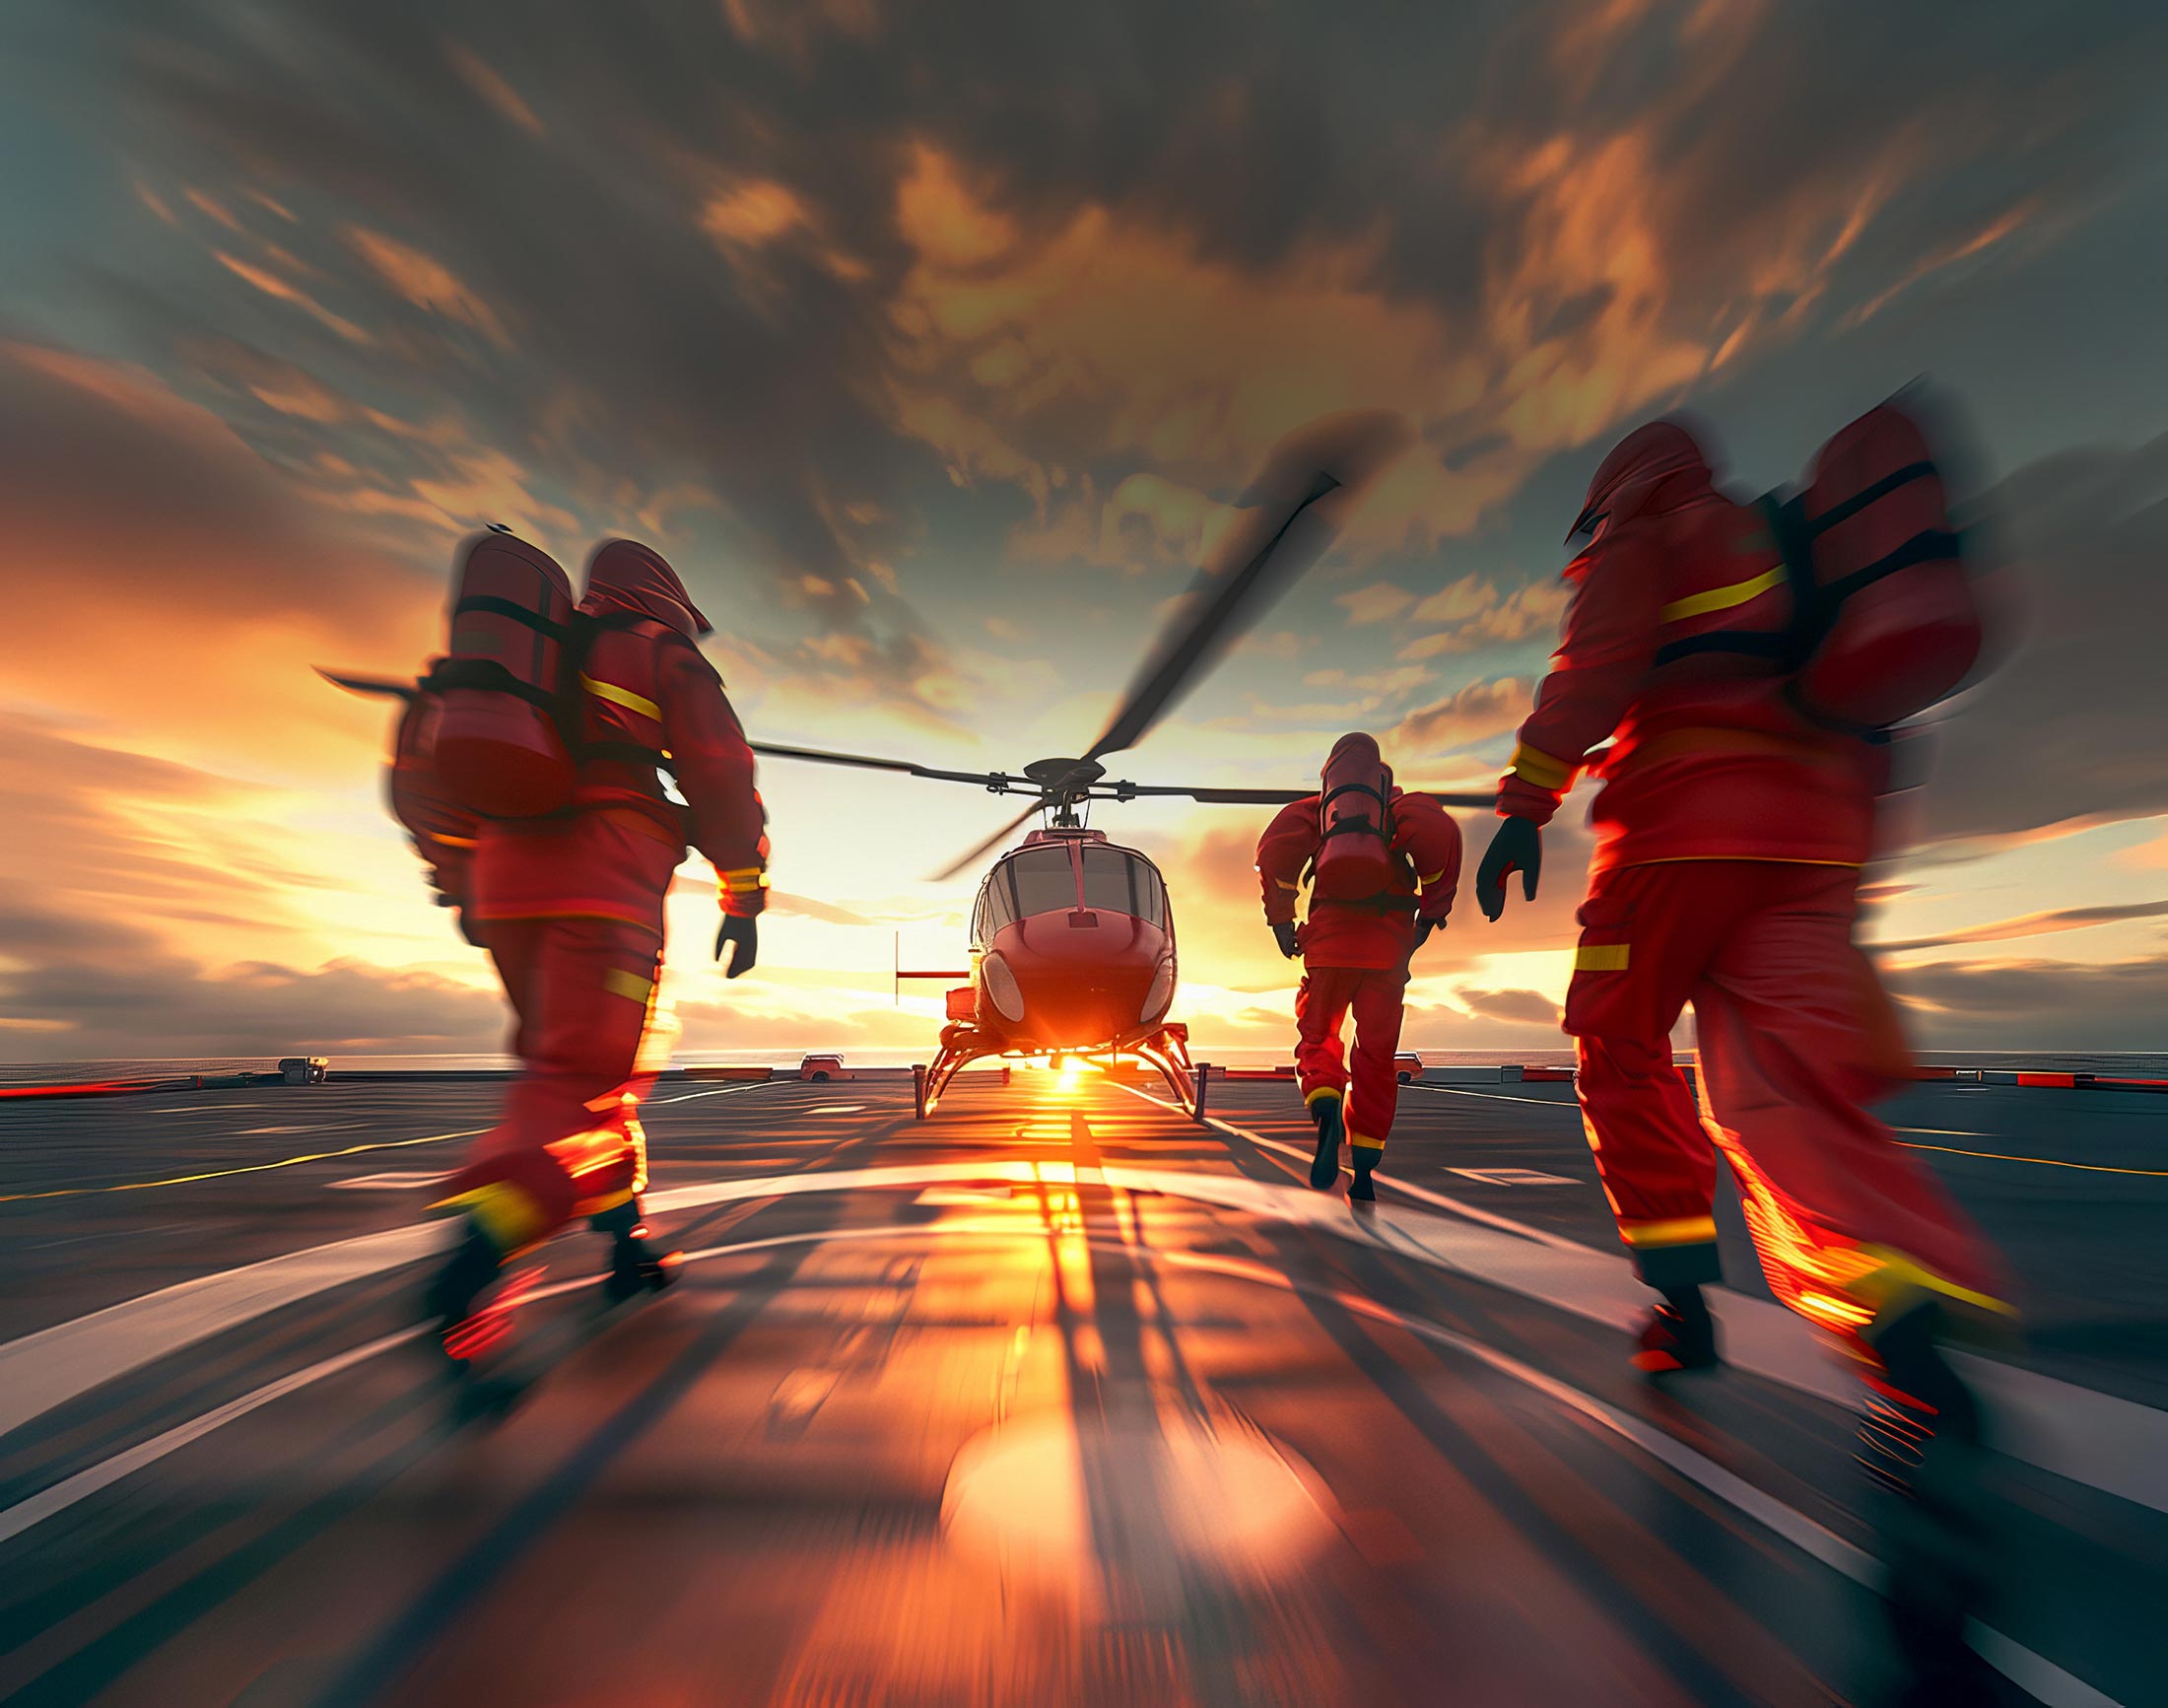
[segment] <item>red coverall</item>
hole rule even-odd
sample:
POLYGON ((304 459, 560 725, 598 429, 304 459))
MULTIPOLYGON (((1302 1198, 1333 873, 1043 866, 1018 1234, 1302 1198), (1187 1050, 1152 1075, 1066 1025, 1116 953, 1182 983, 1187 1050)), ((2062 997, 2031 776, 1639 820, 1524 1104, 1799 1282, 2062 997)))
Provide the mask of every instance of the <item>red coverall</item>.
POLYGON ((1644 1280, 1660 1289, 1720 1279, 1713 1206, 1716 1145, 1732 1165, 1759 1256, 1776 1297, 1823 1327, 1847 1335, 1931 1291, 1978 1316, 2007 1315, 1999 1264, 1962 1211, 1861 1104, 1901 1084, 1911 1063, 1893 1009, 1852 937, 1860 866, 1870 854, 1881 749, 1813 724, 1795 709, 1768 639, 1784 635, 1793 610, 1781 559, 1758 514, 1718 494, 1700 452, 1680 429, 1659 423, 1614 450, 1590 498, 1605 513, 1590 546, 1564 573, 1574 589, 1553 670, 1541 684, 1499 795, 1498 812, 1547 823, 1593 743, 1616 737, 1595 768, 1605 780, 1592 814, 1597 840, 1564 1024, 1577 1041, 1584 1124, 1618 1225, 1644 1280), (1697 1018, 1700 1111, 1672 1063, 1669 1033, 1689 1000, 1697 1018))
POLYGON ((669 1040, 653 1026, 665 896, 690 840, 717 867, 724 913, 754 917, 765 905, 766 816, 754 784, 755 761, 718 678, 694 642, 710 630, 669 566, 645 548, 619 541, 597 554, 579 610, 602 623, 580 664, 583 744, 573 809, 558 818, 484 823, 475 856, 471 910, 517 1017, 512 1047, 523 1064, 497 1126, 483 1137, 440 1207, 464 1209, 508 1255, 534 1244, 575 1215, 592 1215, 632 1199, 645 1186, 645 1151, 636 1107, 667 1058, 669 1040), (687 808, 666 799, 654 772, 666 754, 687 808))
MULTIPOLYGON (((1296 1000, 1298 1077, 1307 1105, 1325 1097, 1346 1098, 1345 1128, 1351 1147, 1381 1152, 1390 1131, 1398 1095, 1394 1064, 1418 919, 1440 925, 1451 913, 1462 861, 1458 827, 1432 796, 1408 794, 1392 789, 1394 878, 1374 905, 1314 901, 1297 938, 1306 971, 1296 1000), (1354 1021, 1352 1075, 1340 1033, 1351 1011, 1354 1021)), ((1292 923, 1297 893, 1321 841, 1320 796, 1314 795, 1281 808, 1257 846, 1256 858, 1267 924, 1292 923)))

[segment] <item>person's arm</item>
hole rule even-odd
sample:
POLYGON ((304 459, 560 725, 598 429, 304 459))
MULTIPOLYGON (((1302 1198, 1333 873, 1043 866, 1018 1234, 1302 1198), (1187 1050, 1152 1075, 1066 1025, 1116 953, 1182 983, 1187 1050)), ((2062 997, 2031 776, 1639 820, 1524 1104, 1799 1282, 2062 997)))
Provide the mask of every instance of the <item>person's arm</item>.
POLYGON ((1320 846, 1320 800, 1315 795, 1283 807, 1270 824, 1257 846, 1255 861, 1259 879, 1264 918, 1283 956, 1293 958, 1298 951, 1298 935, 1294 916, 1302 875, 1320 846))
POLYGON ((1417 918, 1421 923, 1433 929, 1447 921, 1456 900, 1462 862, 1462 838, 1457 824, 1433 796, 1401 795, 1394 801, 1394 849, 1407 856, 1413 865, 1418 889, 1417 918))
POLYGON ((1255 859, 1265 922, 1272 926, 1292 924, 1303 872, 1316 854, 1320 843, 1319 802, 1315 796, 1285 806, 1273 819, 1257 845, 1255 859))
POLYGON ((663 645, 658 703, 679 792, 689 806, 690 842, 712 862, 719 878, 721 911, 731 919, 749 920, 760 915, 766 905, 768 851, 765 809, 755 785, 756 761, 715 670, 691 646, 673 643, 663 645))
POLYGON ((1511 768, 1501 781, 1496 811, 1502 816, 1525 818, 1537 826, 1546 825, 1578 776, 1586 751, 1611 734, 1646 682, 1657 648, 1663 588, 1660 559, 1632 524, 1601 536, 1565 573, 1575 585, 1552 669, 1537 688, 1535 708, 1521 726, 1511 768))

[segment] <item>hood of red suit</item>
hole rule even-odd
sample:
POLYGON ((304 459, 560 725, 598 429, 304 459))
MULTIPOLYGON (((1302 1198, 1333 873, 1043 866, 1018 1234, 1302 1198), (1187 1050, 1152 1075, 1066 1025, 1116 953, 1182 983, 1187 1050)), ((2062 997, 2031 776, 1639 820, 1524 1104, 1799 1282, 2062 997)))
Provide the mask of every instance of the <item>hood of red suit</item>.
POLYGON ((1610 512, 1622 493, 1631 488, 1648 488, 1659 484, 1679 486, 1681 497, 1713 486, 1714 472, 1695 435, 1679 421, 1666 419, 1649 423, 1629 434, 1606 455, 1591 482, 1583 507, 1567 536, 1568 540, 1594 527, 1610 512))
POLYGON ((586 588, 578 609, 592 616, 623 613, 651 618, 693 638, 705 637, 712 627, 693 602, 674 569, 654 550, 632 540, 612 539, 598 548, 588 565, 586 588))

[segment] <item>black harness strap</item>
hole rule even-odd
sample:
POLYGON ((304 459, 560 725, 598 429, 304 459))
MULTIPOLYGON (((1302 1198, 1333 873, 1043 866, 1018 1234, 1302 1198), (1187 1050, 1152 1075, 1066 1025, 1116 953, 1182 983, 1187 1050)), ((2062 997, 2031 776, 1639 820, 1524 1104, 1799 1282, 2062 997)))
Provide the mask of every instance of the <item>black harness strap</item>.
POLYGON ((1789 631, 1760 631, 1727 630, 1710 632, 1668 643, 1658 649, 1654 661, 1659 666, 1701 653, 1724 652, 1782 660, 1791 654, 1793 637, 1789 631))
POLYGON ((554 694, 517 679, 501 663, 492 659, 447 659, 438 664, 420 684, 423 691, 440 693, 450 690, 472 690, 507 693, 553 714, 557 703, 554 694))
POLYGON ((1817 516, 1803 520, 1800 527, 1810 537, 1829 530, 1910 482, 1937 475, 1939 471, 1931 461, 1922 461, 1904 466, 1883 477, 1817 516))
POLYGON ((573 632, 568 625, 558 623, 516 602, 495 595, 472 595, 457 602, 452 611, 453 617, 476 612, 488 613, 506 617, 561 642, 568 640, 573 632))
POLYGON ((1961 542, 1955 533, 1942 530, 1924 530, 1890 553, 1830 584, 1823 594, 1833 604, 1862 588, 1894 573, 1924 562, 1958 557, 1961 542))

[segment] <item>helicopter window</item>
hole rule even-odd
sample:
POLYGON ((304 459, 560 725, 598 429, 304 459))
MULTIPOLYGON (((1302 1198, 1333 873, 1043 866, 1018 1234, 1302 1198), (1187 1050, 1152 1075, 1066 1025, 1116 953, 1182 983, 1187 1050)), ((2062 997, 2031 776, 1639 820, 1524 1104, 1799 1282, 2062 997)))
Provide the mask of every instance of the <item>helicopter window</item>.
POLYGON ((1067 911, 1077 906, 1075 882, 1066 848, 1040 848, 1027 850, 1011 857, 1005 868, 1015 896, 1017 918, 1058 911, 1067 911))
POLYGON ((1135 861, 1139 895, 1139 915, 1150 922, 1164 926, 1166 922, 1166 894, 1163 880, 1157 868, 1147 861, 1135 861))
POLYGON ((1133 870, 1126 856, 1114 849, 1086 847, 1080 851, 1083 884, 1083 905, 1087 908, 1134 914, 1137 902, 1133 870))
POLYGON ((982 887, 975 929, 975 938, 982 942, 988 940, 996 932, 1012 922, 1015 916, 1011 901, 1005 872, 996 870, 982 887))

